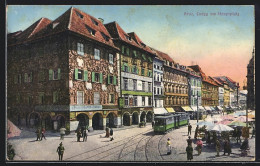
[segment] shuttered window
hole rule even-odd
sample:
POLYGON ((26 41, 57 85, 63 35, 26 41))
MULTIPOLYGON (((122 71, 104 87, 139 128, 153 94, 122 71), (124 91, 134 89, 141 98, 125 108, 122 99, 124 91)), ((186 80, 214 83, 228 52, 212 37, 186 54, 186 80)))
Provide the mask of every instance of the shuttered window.
POLYGON ((117 80, 116 76, 113 76, 113 84, 116 85, 117 85, 117 80))
POLYGON ((100 96, 99 92, 94 92, 94 103, 95 105, 99 105, 100 103, 100 96))
POLYGON ((44 104, 44 92, 39 92, 38 99, 38 103, 40 104, 44 104))
POLYGON ((53 103, 55 103, 59 101, 59 92, 55 91, 53 93, 53 103))
POLYGON ((77 52, 78 54, 83 56, 84 54, 84 47, 82 43, 77 43, 77 52))
POLYGON ((100 60, 100 50, 95 48, 94 51, 94 59, 99 60, 100 60))
POLYGON ((24 75, 24 81, 25 83, 28 82, 28 74, 26 72, 24 75))
POLYGON ((112 64, 114 63, 113 56, 113 54, 109 54, 109 63, 112 64))
POLYGON ((109 102, 110 104, 114 104, 115 100, 114 102, 114 94, 109 94, 109 102))
POLYGON ((84 104, 84 96, 83 91, 78 91, 77 94, 77 104, 80 104, 78 105, 83 104, 84 104))
POLYGON ((86 70, 84 70, 84 81, 88 81, 88 71, 86 70))

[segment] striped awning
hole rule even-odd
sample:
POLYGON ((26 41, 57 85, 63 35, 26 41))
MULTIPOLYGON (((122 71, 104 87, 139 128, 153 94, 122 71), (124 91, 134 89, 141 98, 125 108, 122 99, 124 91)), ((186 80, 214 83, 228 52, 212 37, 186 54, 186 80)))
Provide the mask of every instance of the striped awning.
POLYGON ((170 113, 175 113, 174 109, 171 107, 166 107, 166 110, 170 113))
POLYGON ((186 111, 194 111, 190 108, 192 107, 186 106, 182 106, 182 108, 186 111))

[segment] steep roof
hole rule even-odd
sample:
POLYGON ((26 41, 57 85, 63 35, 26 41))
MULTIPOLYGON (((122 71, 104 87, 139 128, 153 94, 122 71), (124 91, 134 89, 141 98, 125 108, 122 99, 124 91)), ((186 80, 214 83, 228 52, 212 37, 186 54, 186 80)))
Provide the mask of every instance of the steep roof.
POLYGON ((26 32, 25 31, 20 35, 19 36, 32 36, 31 40, 38 38, 55 34, 64 31, 68 30, 87 37, 110 46, 115 47, 112 40, 110 35, 105 27, 101 21, 90 15, 83 12, 78 9, 71 7, 60 16, 58 18, 51 22, 49 19, 49 21, 40 19, 39 21, 30 26, 26 32), (39 26, 38 24, 41 23, 45 23, 44 26, 39 26))
POLYGON ((145 44, 144 43, 135 32, 130 32, 132 33, 128 33, 129 36, 134 39, 137 44, 144 50, 152 54, 156 54, 155 53, 154 51, 150 49, 150 47, 145 44))
POLYGON ((156 53, 156 55, 164 60, 166 60, 170 62, 174 63, 174 61, 169 55, 165 53, 160 51, 153 48, 152 48, 156 53))
POLYGON ((200 73, 202 80, 203 81, 213 85, 218 86, 217 83, 213 82, 215 81, 213 80, 204 73, 201 68, 197 65, 192 65, 194 66, 188 66, 188 67, 193 69, 195 71, 200 73))

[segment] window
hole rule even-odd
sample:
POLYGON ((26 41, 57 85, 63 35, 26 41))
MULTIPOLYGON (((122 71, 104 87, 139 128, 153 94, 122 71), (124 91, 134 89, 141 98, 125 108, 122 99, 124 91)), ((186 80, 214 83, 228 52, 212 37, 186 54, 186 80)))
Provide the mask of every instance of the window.
POLYGON ((148 84, 148 92, 152 92, 152 89, 150 81, 148 84))
POLYGON ((133 96, 133 106, 137 106, 137 96, 133 96))
POLYGON ((98 22, 91 18, 92 23, 96 25, 97 26, 98 26, 98 22))
POLYGON ((134 64, 132 71, 134 74, 137 74, 137 68, 134 64))
POLYGON ((77 53, 80 55, 84 55, 84 47, 82 43, 77 43, 77 53))
POLYGON ((145 106, 145 97, 142 97, 142 106, 145 106))
POLYGON ((115 101, 113 100, 115 100, 114 95, 115 94, 109 94, 109 102, 110 104, 114 104, 115 101))
POLYGON ((59 100, 59 92, 55 91, 53 93, 53 103, 57 103, 59 100))
POLYGON ((122 79, 124 80, 124 90, 128 90, 128 79, 126 78, 122 79))
POLYGON ((59 68, 55 70, 49 69, 49 80, 59 80, 60 78, 60 68, 59 68))
POLYGON ((141 71, 141 75, 144 76, 144 68, 142 68, 141 71))
POLYGON ((18 74, 18 79, 17 81, 20 85, 22 81, 22 75, 20 74, 18 74))
POLYGON ((145 91, 145 83, 146 82, 142 81, 142 91, 145 91))
POLYGON ((156 87, 154 87, 154 94, 156 94, 156 87))
POLYGON ((112 64, 114 63, 113 54, 109 54, 109 63, 112 64))
POLYGON ((76 11, 77 16, 81 18, 82 20, 83 16, 83 15, 76 11))
POLYGON ((130 54, 129 49, 127 46, 126 50, 126 54, 129 55, 130 54))
POLYGON ((125 106, 128 106, 129 105, 129 101, 128 96, 125 96, 124 98, 125 102, 125 106))
POLYGON ((150 97, 148 97, 148 105, 151 106, 152 104, 152 98, 150 97))
POLYGON ((131 41, 131 37, 127 35, 125 35, 126 39, 130 41, 131 41))
POLYGON ((125 72, 129 72, 128 66, 129 65, 125 64, 124 65, 123 71, 125 72))
POLYGON ((94 59, 99 60, 100 60, 100 50, 95 48, 94 51, 94 59))
POLYGON ((133 80, 133 90, 136 91, 137 89, 137 80, 133 80))
MULTIPOLYGON (((152 77, 152 71, 150 69, 148 72, 148 77, 152 77)), ((159 82, 159 79, 158 80, 159 82)))
POLYGON ((88 79, 88 71, 87 70, 83 70, 79 69, 76 68, 74 72, 75 81, 76 80, 82 80, 87 81, 88 79))
POLYGON ((99 92, 94 92, 94 105, 99 105, 100 103, 100 96, 99 92))
POLYGON ((77 104, 83 104, 84 102, 84 96, 83 91, 77 91, 77 104))
POLYGON ((109 41, 109 37, 102 32, 101 33, 103 38, 107 41, 109 41))
POLYGON ((41 82, 45 81, 45 76, 44 78, 45 72, 42 70, 38 72, 38 81, 41 82))
POLYGON ((40 104, 44 104, 44 92, 40 92, 38 98, 38 103, 40 104))
POLYGON ((102 73, 98 73, 92 72, 92 82, 101 83, 103 83, 103 74, 102 73))
POLYGON ((125 51, 125 47, 126 46, 122 45, 122 52, 124 55, 125 51))
POLYGON ((90 26, 85 25, 85 26, 89 33, 93 36, 95 36, 96 31, 89 27, 90 26))
POLYGON ((157 91, 157 93, 160 94, 160 90, 158 86, 157 91))

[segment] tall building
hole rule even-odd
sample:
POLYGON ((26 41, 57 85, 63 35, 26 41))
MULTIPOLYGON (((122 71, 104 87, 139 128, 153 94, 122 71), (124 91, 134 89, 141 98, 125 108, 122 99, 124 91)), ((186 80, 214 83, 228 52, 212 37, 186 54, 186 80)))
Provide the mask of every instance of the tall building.
POLYGON ((253 48, 252 57, 250 60, 248 65, 247 66, 247 92, 248 90, 247 97, 247 108, 253 110, 255 109, 255 52, 253 48))
POLYGON ((107 126, 111 127, 115 127, 119 126, 118 105, 119 89, 118 85, 119 69, 119 50, 114 44, 112 38, 101 21, 75 8, 72 7, 56 19, 52 21, 46 18, 42 18, 23 31, 18 34, 9 36, 8 41, 8 75, 7 79, 8 97, 8 117, 19 124, 23 123, 29 126, 44 126, 48 129, 52 129, 56 130, 63 126, 69 131, 74 130, 82 126, 89 126, 89 130, 103 129, 107 126))
POLYGON ((218 93, 219 106, 224 106, 224 90, 225 92, 224 87, 224 82, 220 81, 214 77, 210 77, 218 84, 219 88, 218 86, 218 91, 219 95, 218 93))
POLYGON ((112 22, 105 25, 113 39, 115 46, 120 49, 120 64, 121 92, 119 105, 120 107, 120 113, 122 120, 122 125, 128 126, 133 124, 137 124, 142 121, 146 122, 151 122, 153 115, 152 101, 153 75, 153 60, 156 54, 145 44, 141 40, 135 32, 127 33, 121 28, 117 22, 112 22))

